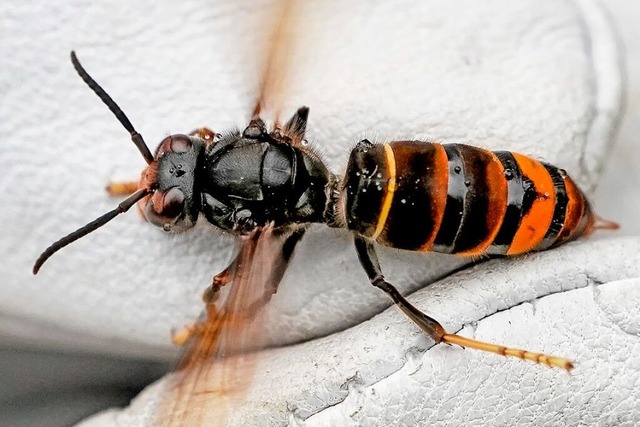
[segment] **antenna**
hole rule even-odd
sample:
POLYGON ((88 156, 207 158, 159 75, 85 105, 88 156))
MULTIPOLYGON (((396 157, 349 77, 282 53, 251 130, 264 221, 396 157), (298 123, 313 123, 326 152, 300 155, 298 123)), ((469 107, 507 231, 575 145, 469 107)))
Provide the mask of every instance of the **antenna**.
POLYGON ((140 189, 122 202, 113 210, 101 216, 93 221, 60 239, 47 248, 37 259, 32 270, 34 275, 37 274, 42 265, 55 253, 66 246, 99 228, 113 219, 118 215, 125 212, 141 199, 151 193, 151 190, 145 189, 140 189))
POLYGON ((82 79, 114 114, 118 120, 130 134, 132 142, 134 143, 148 164, 150 164, 154 159, 153 155, 144 141, 143 137, 136 131, 130 121, 124 113, 111 97, 106 92, 87 72, 80 63, 74 51, 71 51, 71 60, 74 67, 78 74, 82 79))

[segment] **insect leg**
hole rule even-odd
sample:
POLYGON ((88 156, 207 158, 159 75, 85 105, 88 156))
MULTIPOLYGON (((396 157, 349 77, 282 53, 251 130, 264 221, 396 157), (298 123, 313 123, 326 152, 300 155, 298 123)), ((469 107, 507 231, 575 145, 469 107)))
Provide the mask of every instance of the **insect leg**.
POLYGON ((111 182, 106 186, 106 190, 110 196, 115 197, 120 196, 124 196, 132 194, 139 189, 139 181, 118 181, 116 182, 111 182))
POLYGON ((194 336, 201 334, 208 324, 207 320, 219 315, 215 306, 218 294, 221 288, 233 280, 239 270, 242 263, 247 257, 251 257, 255 251, 257 240, 255 236, 244 241, 238 253, 227 267, 222 271, 214 276, 211 285, 205 289, 202 298, 205 305, 205 314, 197 321, 187 325, 182 329, 178 331, 172 331, 171 335, 171 339, 174 345, 182 346, 194 336))
MULTIPOLYGON (((297 243, 303 238, 306 229, 296 229, 285 233, 277 238, 283 240, 275 244, 274 247, 265 248, 261 247, 255 248, 251 255, 261 256, 265 255, 269 258, 260 262, 260 266, 269 270, 266 273, 261 271, 256 274, 266 274, 265 286, 263 294, 254 301, 243 307, 241 312, 234 313, 235 320, 245 321, 255 316, 260 309, 266 305, 277 292, 280 283, 287 269, 297 243)), ((210 287, 205 292, 205 298, 210 294, 214 294, 230 280, 238 267, 239 260, 242 256, 246 257, 248 254, 241 252, 225 270, 214 277, 214 281, 210 287)), ((205 303, 208 304, 213 301, 205 299, 205 303)))
POLYGON ((276 294, 280 283, 287 269, 297 243, 303 238, 306 229, 297 229, 288 233, 283 242, 279 248, 274 248, 276 252, 271 263, 271 270, 262 296, 248 306, 246 310, 250 316, 254 314, 269 302, 274 294, 276 294))
POLYGON ((567 359, 503 346, 479 341, 454 334, 448 334, 436 320, 426 315, 411 304, 398 292, 396 288, 385 280, 372 242, 356 235, 355 244, 359 259, 372 284, 385 292, 404 313, 437 343, 443 342, 498 354, 505 356, 510 356, 528 360, 541 364, 545 364, 551 367, 557 367, 570 371, 573 367, 573 362, 567 359))
POLYGON ((446 333, 443 327, 434 319, 426 315, 406 300, 395 287, 384 279, 375 249, 372 243, 356 235, 355 240, 355 244, 359 259, 372 285, 384 291, 404 313, 437 343, 440 343, 446 333))
POLYGON ((264 291, 258 298, 244 306, 236 307, 231 314, 226 317, 225 322, 229 324, 245 322, 254 318, 260 309, 268 303, 276 292, 291 259, 296 246, 306 231, 303 227, 284 231, 282 234, 266 239, 260 239, 260 233, 256 233, 244 241, 239 252, 230 264, 221 272, 214 276, 211 286, 206 289, 203 295, 203 300, 205 304, 206 316, 197 322, 186 326, 183 330, 172 333, 172 340, 175 345, 182 345, 195 335, 202 333, 202 328, 207 326, 207 320, 219 315, 216 303, 218 293, 222 287, 233 281, 242 287, 243 275, 264 275, 264 291), (258 268, 257 272, 250 270, 252 265, 258 268))
POLYGON ((205 304, 209 304, 214 303, 217 295, 220 289, 228 283, 232 278, 238 263, 240 257, 239 253, 228 266, 222 271, 214 276, 211 285, 207 288, 205 290, 202 296, 203 301, 205 304))
POLYGON ((227 267, 222 271, 214 276, 211 284, 204 292, 202 298, 206 306, 208 306, 215 303, 216 297, 221 288, 231 281, 239 279, 242 274, 245 274, 243 264, 249 264, 256 251, 260 236, 260 230, 255 232, 243 240, 239 251, 227 267))

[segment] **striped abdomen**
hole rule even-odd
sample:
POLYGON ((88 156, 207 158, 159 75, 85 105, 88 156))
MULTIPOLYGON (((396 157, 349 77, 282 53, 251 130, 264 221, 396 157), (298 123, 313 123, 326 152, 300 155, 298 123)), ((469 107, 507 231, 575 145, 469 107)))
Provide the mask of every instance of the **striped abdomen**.
POLYGON ((440 144, 417 141, 402 141, 385 144, 372 144, 364 140, 352 151, 344 181, 343 194, 344 212, 348 228, 381 244, 397 248, 418 251, 434 251, 466 255, 495 254, 515 255, 534 250, 543 250, 588 233, 592 230, 595 218, 585 197, 564 171, 526 156, 506 151, 495 152, 462 144, 440 144))

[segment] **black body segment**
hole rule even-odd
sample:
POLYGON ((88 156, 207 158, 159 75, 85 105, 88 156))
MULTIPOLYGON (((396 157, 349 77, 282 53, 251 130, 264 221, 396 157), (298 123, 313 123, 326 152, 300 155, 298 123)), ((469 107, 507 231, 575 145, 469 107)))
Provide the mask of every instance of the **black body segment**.
POLYGON ((467 198, 468 187, 465 183, 466 179, 465 162, 461 155, 457 144, 448 144, 443 146, 448 159, 448 181, 446 205, 441 225, 436 235, 433 249, 438 252, 445 253, 452 253, 454 248, 454 243, 462 222, 465 211, 465 202, 467 198))
POLYGON ((324 212, 327 201, 326 188, 333 177, 316 155, 291 141, 299 139, 306 124, 308 109, 303 106, 284 128, 285 135, 267 132, 261 119, 254 120, 243 132, 233 132, 224 136, 218 141, 208 145, 198 171, 198 180, 202 211, 209 222, 221 228, 240 234, 247 234, 256 228, 271 224, 277 227, 293 223, 324 222, 324 212), (290 138, 286 132, 293 132, 290 138))
POLYGON ((593 225, 594 217, 588 202, 571 178, 566 175, 563 170, 558 170, 564 179, 564 185, 567 198, 567 205, 565 215, 564 224, 555 241, 551 246, 556 246, 584 234, 588 234, 593 225))
POLYGON ((370 238, 374 235, 383 201, 389 192, 389 171, 384 152, 384 146, 364 140, 358 143, 351 153, 343 185, 343 191, 345 203, 344 210, 345 220, 347 228, 359 234, 370 238))
POLYGON ((439 229, 444 214, 447 192, 447 164, 446 153, 441 145, 414 141, 404 141, 389 144, 395 161, 396 176, 395 181, 395 189, 392 200, 387 205, 388 213, 380 234, 377 239, 379 243, 409 250, 423 250, 431 247, 435 234, 435 230, 439 229))
POLYGON ((555 203, 553 215, 550 225, 542 241, 536 246, 535 250, 544 250, 550 248, 556 241, 560 232, 565 224, 565 220, 568 201, 567 193, 565 187, 564 178, 557 167, 544 163, 542 163, 548 172, 554 185, 555 193, 555 203))
POLYGON ((504 175, 507 182, 508 194, 506 211, 499 231, 488 251, 493 254, 506 254, 507 251, 520 224, 523 208, 523 203, 525 192, 522 173, 515 159, 511 153, 507 151, 499 151, 494 153, 502 164, 504 169, 504 175))
MULTIPOLYGON (((475 147, 459 144, 457 147, 465 163, 464 185, 468 188, 465 200, 465 207, 461 225, 453 245, 453 253, 467 254, 474 255, 484 253, 492 242, 502 222, 506 208, 507 192, 503 166, 492 152, 475 147)), ((463 176, 457 175, 459 179, 463 176)))

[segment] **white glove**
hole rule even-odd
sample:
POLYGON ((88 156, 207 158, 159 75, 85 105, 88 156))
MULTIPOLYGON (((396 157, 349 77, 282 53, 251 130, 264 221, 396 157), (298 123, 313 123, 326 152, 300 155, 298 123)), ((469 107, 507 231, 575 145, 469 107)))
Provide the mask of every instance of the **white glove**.
MULTIPOLYGON (((0 324, 0 331, 21 346, 37 343, 49 349, 88 350, 105 354, 171 358, 168 331, 194 320, 201 309, 200 293, 229 260, 231 239, 204 230, 170 238, 142 223, 130 213, 60 252, 44 266, 38 278, 28 277, 37 254, 53 241, 115 206, 102 190, 107 180, 136 178, 143 162, 122 128, 67 64, 68 51, 74 47, 86 68, 118 102, 151 146, 169 133, 184 132, 206 124, 218 132, 247 122, 265 41, 257 28, 262 21, 260 7, 209 5, 194 0, 160 8, 139 4, 118 11, 106 2, 68 6, 52 15, 46 2, 10 16, 11 25, 27 25, 42 42, 40 50, 24 49, 18 37, 0 47, 11 53, 13 71, 28 70, 8 91, 16 100, 28 97, 38 110, 19 109, 2 123, 13 173, 4 176, 0 217, 10 226, 0 244, 8 280, 0 302, 0 314, 14 321, 0 324), (58 20, 76 22, 78 8, 83 10, 77 27, 58 27, 58 20)), ((499 1, 481 6, 471 1, 442 4, 433 2, 327 4, 323 2, 305 3, 282 110, 290 114, 299 105, 310 105, 309 137, 319 145, 332 169, 341 174, 352 143, 366 136, 371 139, 434 138, 526 153, 564 167, 587 190, 595 184, 619 112, 620 80, 616 46, 599 10, 589 1, 568 4, 499 1)), ((369 285, 359 266, 348 234, 315 227, 299 246, 294 262, 272 304, 278 315, 273 321, 270 343, 290 343, 337 331, 370 317, 389 304, 384 295, 369 285)), ((385 249, 381 254, 385 274, 402 290, 409 293, 462 264, 449 256, 412 254, 385 249)), ((440 313, 427 302, 423 308, 450 329, 492 313, 465 314, 456 300, 440 313)), ((401 339, 415 338, 415 328, 392 309, 382 317, 392 316, 399 321, 390 334, 401 339)), ((513 342, 527 332, 520 329, 498 341, 513 342)), ((484 295, 476 295, 471 306, 485 307, 484 295)), ((431 381, 435 385, 456 372, 452 370, 431 381)), ((505 260, 506 268, 516 268, 518 261, 505 260)), ((523 364, 523 368, 541 373, 541 368, 523 364)), ((402 346, 388 350, 404 355, 402 346)), ((551 371, 558 383, 563 374, 551 371)), ((435 352, 459 351, 437 347, 435 352)), ((343 334, 331 338, 338 345, 343 334)))

